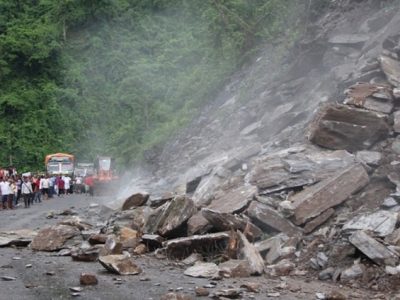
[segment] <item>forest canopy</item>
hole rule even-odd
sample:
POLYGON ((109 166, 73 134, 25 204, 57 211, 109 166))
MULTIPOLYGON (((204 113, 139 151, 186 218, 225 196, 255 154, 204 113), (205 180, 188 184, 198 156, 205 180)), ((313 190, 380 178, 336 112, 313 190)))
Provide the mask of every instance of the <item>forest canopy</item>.
POLYGON ((212 98, 230 75, 256 52, 262 44, 292 35, 300 12, 311 9, 309 5, 302 6, 293 0, 97 0, 0 0, 0 167, 12 163, 19 168, 42 168, 45 154, 62 151, 74 153, 79 159, 90 160, 97 155, 112 155, 120 165, 129 166, 142 157, 144 151, 161 143, 177 130, 189 122, 199 108, 212 98))

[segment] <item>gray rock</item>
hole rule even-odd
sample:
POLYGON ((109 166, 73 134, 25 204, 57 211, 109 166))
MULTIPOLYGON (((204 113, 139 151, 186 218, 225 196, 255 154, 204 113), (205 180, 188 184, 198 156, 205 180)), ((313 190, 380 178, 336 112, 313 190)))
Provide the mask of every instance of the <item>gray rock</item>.
POLYGON ((33 239, 37 234, 37 232, 32 230, 26 229, 20 229, 22 230, 17 230, 0 232, 0 247, 11 246, 26 246, 31 243, 33 239))
POLYGON ((380 265, 387 265, 394 266, 398 263, 399 257, 388 249, 387 247, 380 243, 376 240, 368 235, 363 231, 357 231, 349 237, 350 244, 351 243, 374 262, 380 265))
POLYGON ((392 151, 396 154, 400 155, 400 137, 399 139, 398 137, 394 139, 391 146, 392 151))
POLYGON ((288 235, 288 236, 292 236, 301 234, 301 229, 292 224, 290 221, 283 217, 280 213, 273 209, 263 204, 253 201, 247 210, 247 213, 256 225, 262 229, 268 231, 273 231, 282 232, 288 235))
POLYGON ((250 277, 251 273, 250 265, 249 264, 247 260, 238 260, 232 259, 227 261, 220 264, 219 263, 220 273, 225 277, 230 277, 234 278, 239 277, 241 278, 246 277, 250 277))
POLYGON ((362 44, 368 41, 371 38, 367 35, 363 34, 339 34, 334 36, 329 39, 329 43, 334 44, 346 44, 351 45, 358 44, 362 44))
POLYGON ((394 88, 393 91, 393 95, 395 98, 396 99, 400 99, 400 88, 394 88))
POLYGON ((374 151, 369 151, 365 150, 363 151, 358 151, 356 154, 356 159, 359 160, 359 161, 371 166, 377 166, 382 158, 382 154, 380 152, 374 151))
POLYGON ((46 227, 40 230, 36 236, 34 237, 30 246, 32 250, 45 251, 54 251, 59 250, 63 248, 65 242, 69 239, 80 234, 79 229, 73 226, 65 225, 56 225, 54 226, 46 227))
POLYGON ((239 256, 240 259, 246 259, 249 264, 250 268, 250 273, 253 275, 260 275, 264 273, 264 261, 261 256, 256 247, 248 241, 244 234, 239 231, 237 231, 241 247, 240 249, 239 256))
POLYGON ((188 235, 203 234, 207 233, 211 228, 212 230, 212 226, 200 211, 192 216, 188 221, 188 235))
POLYGON ((140 193, 135 193, 125 199, 123 204, 122 206, 122 210, 127 210, 136 207, 144 205, 148 200, 149 198, 149 194, 146 192, 138 192, 140 193))
POLYGON ((161 218, 159 227, 158 232, 161 236, 167 236, 175 230, 176 230, 185 222, 196 212, 196 207, 195 209, 194 203, 191 199, 184 196, 178 196, 168 203, 168 206, 164 212, 161 218))
POLYGON ((321 213, 321 214, 305 224, 304 229, 304 233, 308 234, 309 233, 313 232, 316 228, 324 223, 335 214, 335 209, 331 208, 321 213))
POLYGON ((219 270, 220 270, 218 266, 214 263, 206 263, 200 262, 195 264, 195 265, 188 268, 184 271, 184 275, 192 277, 201 278, 212 278, 218 276, 219 270))
POLYGON ((216 198, 208 207, 209 209, 221 212, 222 213, 234 213, 241 212, 249 204, 251 200, 253 200, 255 195, 257 191, 257 187, 250 185, 246 186, 241 186, 237 188, 230 190, 216 198))
POLYGON ((124 255, 108 255, 106 256, 100 256, 99 259, 100 264, 106 269, 111 272, 114 273, 121 275, 136 275, 141 273, 142 269, 138 266, 135 263, 131 257, 124 255))
POLYGON ((388 81, 394 86, 398 88, 400 87, 400 63, 399 61, 385 55, 383 55, 379 57, 379 61, 381 65, 381 67, 386 76, 388 81))
POLYGON ((346 200, 354 193, 358 191, 366 185, 369 181, 368 175, 364 168, 361 164, 356 164, 341 171, 339 171, 330 178, 322 181, 315 185, 296 194, 288 200, 292 201, 295 223, 298 224, 304 224, 309 220, 317 216, 329 208, 337 206, 346 200))
POLYGON ((326 269, 321 271, 318 275, 318 279, 321 280, 328 280, 332 278, 335 271, 335 268, 331 267, 330 267, 326 269))
POLYGON ((164 248, 165 246, 165 251, 168 257, 183 259, 192 253, 197 252, 201 252, 203 248, 208 248, 208 251, 223 252, 226 248, 226 246, 231 236, 227 233, 223 232, 221 233, 216 233, 201 235, 196 235, 188 237, 173 239, 167 241, 163 243, 164 248))
POLYGON ((346 269, 341 272, 340 277, 341 281, 346 281, 351 280, 355 278, 361 277, 363 274, 365 269, 364 266, 363 266, 359 264, 355 264, 349 268, 346 269))
POLYGON ((383 237, 389 235, 394 231, 398 218, 398 213, 384 210, 381 210, 374 213, 363 215, 357 216, 345 224, 341 229, 345 231, 364 230, 368 230, 373 232, 379 236, 383 237))
POLYGON ((393 114, 394 123, 393 128, 396 133, 400 133, 400 111, 395 111, 393 114))
POLYGON ((309 140, 314 143, 320 146, 331 149, 344 149, 352 152, 360 150, 368 149, 377 142, 386 138, 389 133, 389 127, 384 116, 374 112, 350 107, 346 105, 332 104, 327 104, 322 106, 310 126, 309 135, 309 140))
POLYGON ((390 208, 394 207, 398 205, 397 201, 392 197, 389 197, 385 198, 382 204, 382 207, 386 208, 390 208))

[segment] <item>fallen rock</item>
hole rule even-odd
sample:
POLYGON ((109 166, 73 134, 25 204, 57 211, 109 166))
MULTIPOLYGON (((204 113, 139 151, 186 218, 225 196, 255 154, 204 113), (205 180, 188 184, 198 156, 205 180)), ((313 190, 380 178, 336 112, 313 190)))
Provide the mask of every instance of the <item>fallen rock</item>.
POLYGON ((325 295, 325 299, 328 300, 347 300, 348 298, 343 294, 338 291, 332 290, 334 291, 331 291, 326 294, 325 295))
POLYGON ((232 259, 227 261, 220 264, 219 263, 220 274, 224 277, 239 277, 241 278, 246 277, 250 277, 251 273, 250 265, 249 264, 247 260, 236 260, 232 259))
POLYGON ((370 166, 378 166, 380 161, 382 158, 382 154, 379 152, 375 151, 371 151, 363 150, 364 151, 359 151, 356 153, 356 157, 359 161, 364 163, 370 166))
POLYGON ((378 59, 381 65, 382 70, 385 74, 387 78, 388 81, 394 86, 398 88, 400 87, 400 63, 399 61, 385 55, 381 55, 378 59))
POLYGON ((348 268, 346 269, 341 272, 340 276, 340 280, 342 281, 346 281, 354 279, 362 276, 365 270, 365 268, 363 265, 359 264, 355 264, 348 268))
POLYGON ((309 140, 314 143, 320 146, 331 149, 344 149, 353 152, 370 148, 377 142, 386 138, 389 133, 389 127, 384 116, 377 113, 343 105, 335 104, 329 104, 322 107, 311 124, 309 132, 309 140))
POLYGON ((207 263, 199 262, 195 264, 195 265, 188 268, 184 271, 184 275, 192 277, 203 278, 212 278, 218 276, 219 270, 220 270, 218 266, 214 263, 207 263))
POLYGON ((171 292, 164 295, 159 299, 162 300, 191 300, 194 299, 190 296, 182 293, 175 293, 171 292))
POLYGON ((17 230, 1 232, 0 235, 0 247, 11 246, 23 247, 29 245, 37 234, 37 232, 32 230, 26 229, 20 229, 22 230, 17 230))
POLYGON ((121 275, 136 275, 141 273, 142 269, 134 263, 133 259, 131 257, 124 255, 109 255, 107 256, 101 256, 99 257, 99 261, 104 268, 113 273, 115 273, 121 275))
POLYGON ((148 252, 148 249, 146 245, 144 244, 140 244, 134 248, 133 253, 136 255, 142 255, 148 252))
POLYGON ((253 200, 258 188, 254 186, 249 185, 247 186, 241 186, 237 188, 228 191, 224 193, 212 201, 208 208, 212 210, 217 211, 221 213, 227 213, 231 214, 241 212, 249 204, 251 200, 253 200))
POLYGON ((88 239, 88 242, 93 245, 101 244, 105 244, 108 236, 105 234, 92 234, 94 235, 90 235, 88 239))
POLYGON ((241 246, 239 254, 239 258, 246 259, 249 264, 250 268, 249 269, 251 274, 254 275, 260 275, 264 273, 264 262, 260 254, 255 246, 248 241, 244 234, 239 231, 237 231, 237 232, 241 246))
POLYGON ((258 293, 260 292, 261 284, 259 283, 251 282, 247 282, 243 284, 239 287, 246 289, 248 292, 253 293, 258 293))
POLYGON ((135 239, 140 238, 140 235, 138 231, 127 227, 121 227, 118 234, 121 242, 123 242, 130 239, 134 238, 135 239))
POLYGON ((380 265, 387 265, 394 266, 398 263, 399 257, 392 252, 385 246, 373 238, 368 235, 363 231, 357 231, 352 234, 349 238, 350 243, 352 244, 373 261, 380 265))
POLYGON ((282 260, 276 264, 267 266, 267 270, 271 271, 268 273, 271 274, 273 276, 288 276, 295 268, 295 264, 292 262, 286 259, 285 259, 283 260, 282 260))
POLYGON ((98 284, 98 280, 95 274, 91 273, 81 273, 80 278, 80 284, 83 285, 96 285, 98 284))
POLYGON ((246 229, 249 234, 255 239, 260 237, 264 233, 258 227, 251 223, 249 219, 244 217, 239 216, 226 213, 220 213, 220 212, 205 208, 203 208, 201 212, 202 212, 203 216, 214 228, 217 232, 218 231, 241 230, 242 232, 246 229))
POLYGON ((80 234, 79 229, 73 226, 65 225, 56 225, 41 229, 35 237, 34 237, 30 246, 32 250, 45 251, 53 251, 60 250, 63 246, 66 241, 71 238, 80 234))
POLYGON ((240 289, 231 288, 227 289, 222 289, 216 292, 215 295, 217 297, 219 297, 223 299, 225 298, 234 299, 241 298, 242 290, 240 289))
POLYGON ((160 236, 155 234, 143 234, 141 238, 143 243, 147 246, 148 249, 154 249, 159 248, 161 247, 164 240, 165 239, 160 236))
POLYGON ((195 287, 195 293, 197 297, 205 297, 209 295, 210 293, 208 289, 201 287, 195 287))
POLYGON ((342 230, 346 231, 361 230, 367 230, 371 231, 379 236, 383 237, 389 235, 394 231, 398 218, 399 214, 396 212, 381 210, 374 213, 357 216, 349 221, 343 226, 342 230))
POLYGON ((128 210, 132 208, 144 205, 148 200, 150 195, 148 193, 144 192, 139 192, 141 193, 136 193, 128 197, 124 202, 122 206, 122 210, 128 210))
POLYGON ((204 216, 203 216, 201 211, 192 216, 188 221, 187 225, 188 227, 187 231, 189 236, 191 235, 200 234, 204 234, 208 232, 212 227, 212 226, 204 216))
POLYGON ((167 256, 173 258, 183 259, 189 255, 194 252, 201 253, 205 252, 206 253, 215 252, 217 253, 225 250, 227 246, 230 236, 228 233, 222 232, 224 233, 217 233, 202 235, 196 235, 189 237, 180 238, 169 240, 163 243, 167 256))
POLYGON ((256 225, 267 232, 273 230, 273 231, 282 232, 290 236, 297 235, 301 234, 301 229, 297 227, 285 218, 277 211, 267 206, 256 201, 252 201, 247 211, 247 213, 256 225))
POLYGON ((325 222, 334 215, 335 211, 333 208, 331 208, 327 210, 321 213, 321 214, 305 224, 304 229, 304 233, 306 233, 307 234, 312 232, 318 227, 325 222))
POLYGON ((100 252, 100 256, 105 256, 115 254, 122 254, 123 248, 123 244, 119 241, 117 237, 113 235, 109 235, 107 238, 106 242, 100 252))
POLYGON ((162 236, 167 236, 174 233, 175 230, 179 230, 179 227, 185 223, 194 213, 195 215, 196 209, 194 203, 191 199, 184 196, 178 196, 171 201, 165 211, 162 218, 159 226, 158 233, 162 236))
POLYGON ((203 260, 203 256, 201 254, 197 253, 192 253, 192 254, 185 258, 182 262, 185 265, 193 265, 198 262, 202 262, 203 260))
POLYGON ((332 177, 322 181, 296 194, 289 199, 292 203, 295 223, 299 225, 305 223, 309 220, 319 215, 328 209, 336 206, 347 200, 350 196, 365 186, 369 181, 369 177, 363 166, 360 164, 355 164, 343 170, 339 171, 334 175, 332 177))
POLYGON ((71 256, 74 261, 81 261, 88 262, 92 262, 97 260, 99 256, 100 250, 98 247, 92 247, 88 248, 73 248, 71 251, 71 256))
POLYGON ((84 221, 79 217, 77 216, 72 216, 72 217, 65 219, 58 223, 58 224, 62 225, 66 225, 73 226, 77 228, 82 231, 83 230, 87 230, 91 228, 92 228, 92 226, 91 224, 84 221))

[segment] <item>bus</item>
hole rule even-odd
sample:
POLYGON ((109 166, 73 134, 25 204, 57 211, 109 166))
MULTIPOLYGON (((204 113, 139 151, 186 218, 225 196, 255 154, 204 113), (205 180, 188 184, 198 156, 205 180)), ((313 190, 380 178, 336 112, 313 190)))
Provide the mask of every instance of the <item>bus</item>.
POLYGON ((74 171, 74 175, 77 176, 86 177, 84 176, 93 175, 94 173, 94 163, 81 162, 77 162, 74 171))
POLYGON ((65 153, 54 153, 56 154, 52 154, 46 155, 45 159, 45 163, 46 171, 48 175, 66 175, 73 176, 74 170, 74 163, 75 159, 74 155, 69 154, 65 153))

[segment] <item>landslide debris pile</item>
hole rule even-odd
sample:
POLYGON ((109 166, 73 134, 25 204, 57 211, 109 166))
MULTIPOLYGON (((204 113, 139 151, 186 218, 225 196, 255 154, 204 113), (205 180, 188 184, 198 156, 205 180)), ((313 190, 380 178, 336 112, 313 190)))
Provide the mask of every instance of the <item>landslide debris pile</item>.
MULTIPOLYGON (((344 99, 322 104, 310 124, 307 132, 308 142, 296 144, 287 149, 260 154, 252 146, 209 171, 197 176, 178 189, 157 195, 141 192, 130 195, 116 213, 102 208, 95 211, 98 221, 86 222, 76 216, 66 218, 58 224, 35 232, 26 230, 4 233, 0 235, 0 246, 30 246, 33 251, 59 251, 58 255, 69 255, 75 261, 93 262, 97 261, 109 271, 121 275, 138 275, 143 271, 135 262, 134 255, 153 255, 157 258, 179 260, 186 276, 219 279, 226 277, 246 277, 254 275, 275 276, 299 276, 383 291, 393 290, 400 278, 400 228, 399 224, 400 176, 400 35, 393 35, 383 42, 383 50, 380 56, 355 70, 359 77, 343 91, 344 99)), ((241 290, 219 291, 214 297, 240 297, 241 290)), ((344 39, 349 42, 353 36, 348 34, 344 39)), ((354 36, 355 44, 359 43, 359 36, 354 36)))

